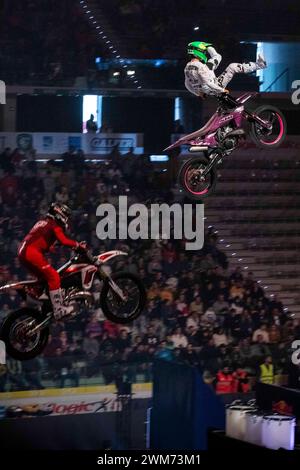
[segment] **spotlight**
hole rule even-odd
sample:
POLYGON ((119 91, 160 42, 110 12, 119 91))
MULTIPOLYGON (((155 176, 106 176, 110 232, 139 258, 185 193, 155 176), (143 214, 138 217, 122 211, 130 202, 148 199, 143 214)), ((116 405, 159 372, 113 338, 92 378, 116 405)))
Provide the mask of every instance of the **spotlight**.
POLYGON ((194 27, 194 31, 198 31, 199 30, 199 26, 195 26, 197 27, 194 27))
POLYGON ((135 75, 135 71, 133 70, 128 70, 127 73, 128 76, 132 76, 135 75))

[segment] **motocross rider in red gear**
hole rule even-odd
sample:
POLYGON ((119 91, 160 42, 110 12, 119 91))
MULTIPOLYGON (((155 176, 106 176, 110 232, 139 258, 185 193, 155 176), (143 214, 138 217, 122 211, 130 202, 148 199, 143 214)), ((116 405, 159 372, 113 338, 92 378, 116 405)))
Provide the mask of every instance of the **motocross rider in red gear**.
POLYGON ((39 279, 46 280, 48 284, 50 300, 52 302, 54 317, 59 319, 73 312, 73 307, 64 305, 64 301, 59 273, 50 265, 44 255, 51 250, 57 241, 61 244, 76 250, 80 249, 83 250, 87 248, 85 242, 78 242, 67 237, 64 232, 68 225, 68 221, 71 215, 71 209, 63 203, 52 203, 46 216, 37 222, 32 228, 23 240, 19 249, 18 256, 22 264, 33 274, 39 279))

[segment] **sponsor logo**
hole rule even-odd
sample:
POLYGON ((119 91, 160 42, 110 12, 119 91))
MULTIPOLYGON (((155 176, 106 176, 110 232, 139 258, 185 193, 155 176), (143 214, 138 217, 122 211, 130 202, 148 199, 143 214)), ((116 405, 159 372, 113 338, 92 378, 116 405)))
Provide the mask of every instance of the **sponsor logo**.
POLYGON ((78 402, 65 402, 61 403, 57 402, 37 403, 31 403, 27 405, 14 405, 16 406, 20 406, 21 409, 27 412, 27 414, 38 415, 43 411, 53 415, 68 415, 89 413, 112 412, 120 409, 120 405, 116 398, 111 399, 105 398, 99 401, 91 402, 82 401, 78 402))
POLYGON ((32 149, 33 139, 31 134, 22 133, 17 135, 17 148, 24 152, 29 150, 32 149))
POLYGON ((69 148, 72 147, 73 147, 77 150, 81 149, 81 137, 79 136, 69 136, 68 139, 69 148))
POLYGON ((226 116, 220 119, 220 123, 229 121, 229 120, 233 119, 234 116, 232 114, 227 116, 226 116))
POLYGON ((53 146, 53 137, 51 136, 43 136, 43 149, 46 150, 52 150, 53 146))
POLYGON ((120 150, 128 149, 135 146, 135 143, 133 138, 108 138, 94 137, 90 142, 90 146, 91 150, 96 151, 101 149, 102 150, 112 150, 114 146, 118 146, 120 150))

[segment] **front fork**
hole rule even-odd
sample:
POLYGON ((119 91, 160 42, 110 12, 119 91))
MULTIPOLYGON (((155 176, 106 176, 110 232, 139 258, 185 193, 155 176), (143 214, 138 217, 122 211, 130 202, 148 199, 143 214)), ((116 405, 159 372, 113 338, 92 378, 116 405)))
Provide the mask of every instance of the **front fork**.
POLYGON ((102 280, 106 280, 109 284, 111 289, 122 302, 126 301, 126 296, 122 290, 114 281, 111 276, 104 271, 100 266, 98 269, 98 271, 99 275, 102 280))
POLYGON ((272 130, 272 124, 269 122, 262 119, 254 113, 244 110, 243 112, 243 116, 249 121, 253 121, 270 131, 272 130))
POLYGON ((28 338, 32 336, 40 330, 47 326, 50 322, 52 318, 52 313, 48 313, 46 317, 43 321, 39 323, 32 329, 30 329, 32 323, 33 325, 34 321, 33 319, 29 324, 26 325, 26 329, 28 329, 29 330, 27 334, 28 338))
POLYGON ((216 148, 211 154, 212 155, 205 155, 207 156, 209 160, 209 164, 206 166, 205 170, 201 173, 201 177, 204 178, 207 176, 214 166, 219 159, 223 157, 223 152, 219 149, 216 148))

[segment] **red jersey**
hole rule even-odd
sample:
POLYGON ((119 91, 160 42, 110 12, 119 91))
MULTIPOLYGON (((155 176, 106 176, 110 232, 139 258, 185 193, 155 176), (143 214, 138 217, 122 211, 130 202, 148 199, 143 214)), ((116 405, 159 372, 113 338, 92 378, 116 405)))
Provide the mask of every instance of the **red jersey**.
POLYGON ((77 246, 78 242, 75 241, 66 237, 62 228, 55 220, 49 217, 44 218, 46 219, 42 219, 35 224, 30 231, 21 244, 25 243, 28 246, 34 246, 38 250, 42 252, 46 252, 50 250, 51 246, 57 241, 58 241, 63 245, 73 248, 77 246))

